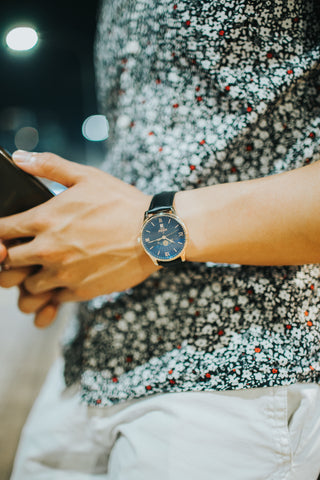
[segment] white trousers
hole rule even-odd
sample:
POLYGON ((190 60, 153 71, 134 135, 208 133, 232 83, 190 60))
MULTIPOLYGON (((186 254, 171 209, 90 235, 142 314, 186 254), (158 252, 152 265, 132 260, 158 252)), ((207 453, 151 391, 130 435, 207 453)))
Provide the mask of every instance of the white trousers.
POLYGON ((63 360, 59 359, 53 366, 23 430, 11 480, 222 480, 316 480, 320 471, 320 384, 299 384, 288 386, 232 391, 161 394, 104 408, 88 407, 80 402, 77 386, 66 389, 62 376, 63 360))

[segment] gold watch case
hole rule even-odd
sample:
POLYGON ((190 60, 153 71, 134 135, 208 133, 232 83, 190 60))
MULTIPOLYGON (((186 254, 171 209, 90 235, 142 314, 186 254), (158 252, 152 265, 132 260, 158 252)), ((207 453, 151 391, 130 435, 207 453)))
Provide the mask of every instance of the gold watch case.
POLYGON ((139 242, 142 246, 147 255, 149 256, 155 265, 159 265, 158 261, 171 263, 170 262, 179 258, 184 263, 186 254, 186 249, 188 242, 189 237, 188 232, 186 226, 180 217, 175 212, 174 208, 169 209, 171 210, 166 210, 152 214, 147 214, 147 211, 145 214, 144 222, 143 222, 138 239, 139 242), (170 218, 179 224, 183 230, 184 234, 184 245, 182 249, 178 253, 176 256, 172 256, 167 260, 163 258, 158 258, 150 253, 145 246, 143 240, 143 234, 147 225, 153 220, 157 219, 161 220, 162 217, 170 218))

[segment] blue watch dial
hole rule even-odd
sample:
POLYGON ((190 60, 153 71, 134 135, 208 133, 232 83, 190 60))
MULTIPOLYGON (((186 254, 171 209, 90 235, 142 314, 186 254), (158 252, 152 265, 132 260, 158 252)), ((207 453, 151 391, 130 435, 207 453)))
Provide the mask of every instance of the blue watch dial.
POLYGON ((146 252, 158 260, 165 261, 169 261, 179 257, 185 246, 186 242, 186 233, 182 224, 178 221, 174 215, 165 213, 163 214, 157 214, 147 219, 142 230, 141 238, 143 246, 146 252))

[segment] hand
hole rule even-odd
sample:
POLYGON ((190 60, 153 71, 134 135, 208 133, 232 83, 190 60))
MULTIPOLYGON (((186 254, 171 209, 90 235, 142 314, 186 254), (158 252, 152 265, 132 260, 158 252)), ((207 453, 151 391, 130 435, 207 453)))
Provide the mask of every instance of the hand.
POLYGON ((32 237, 33 240, 17 246, 9 247, 5 265, 15 268, 28 267, 36 265, 41 267, 36 273, 30 274, 22 284, 28 293, 37 295, 57 289, 52 296, 55 302, 90 300, 96 296, 126 289, 136 285, 144 280, 159 267, 154 265, 137 240, 143 219, 144 211, 148 208, 151 198, 132 186, 112 176, 97 169, 73 163, 51 154, 20 154, 24 162, 18 162, 19 156, 14 153, 14 159, 18 166, 31 174, 58 182, 70 188, 43 204, 25 212, 0 219, 0 236, 4 241, 16 238, 32 237))
MULTIPOLYGON (((23 267, 19 268, 4 269, 0 271, 0 286, 4 288, 10 288, 16 286, 18 287, 20 292, 18 302, 19 309, 24 313, 35 313, 34 323, 36 327, 41 328, 49 326, 54 320, 57 314, 59 306, 52 298, 52 293, 48 292, 43 294, 35 295, 30 295, 23 287, 23 281, 34 271, 34 267, 23 267)), ((0 243, 0 263, 4 261, 7 255, 7 250, 4 245, 0 243)))

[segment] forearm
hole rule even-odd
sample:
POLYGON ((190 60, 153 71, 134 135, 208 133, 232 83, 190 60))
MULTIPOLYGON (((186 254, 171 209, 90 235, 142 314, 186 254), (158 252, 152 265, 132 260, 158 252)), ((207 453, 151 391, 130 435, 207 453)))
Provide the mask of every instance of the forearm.
POLYGON ((175 200, 177 213, 185 222, 189 232, 189 240, 186 252, 186 261, 230 263, 253 265, 294 265, 320 263, 320 161, 307 166, 287 172, 253 180, 222 184, 176 193, 175 200))

